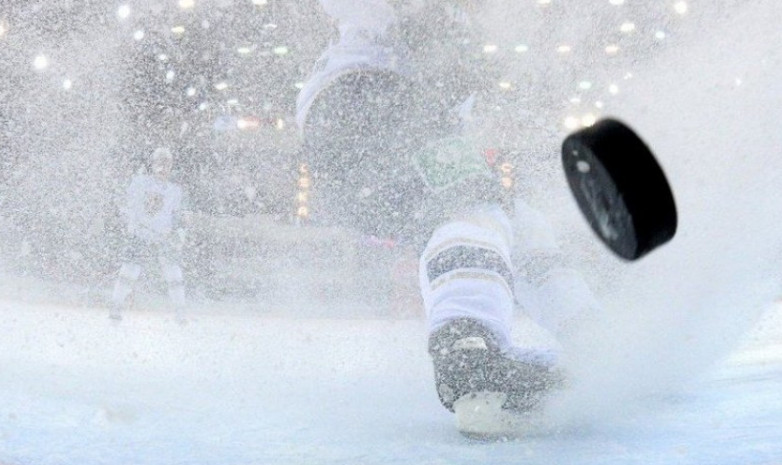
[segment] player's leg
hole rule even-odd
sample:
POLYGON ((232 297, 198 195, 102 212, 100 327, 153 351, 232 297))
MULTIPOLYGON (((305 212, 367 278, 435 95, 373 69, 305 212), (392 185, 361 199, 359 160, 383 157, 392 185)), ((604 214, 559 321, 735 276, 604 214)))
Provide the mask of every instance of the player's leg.
POLYGON ((136 263, 126 262, 121 265, 113 290, 111 298, 110 314, 110 318, 117 320, 122 318, 121 312, 129 296, 132 292, 135 283, 139 278, 141 271, 141 266, 136 263))
POLYGON ((560 343, 566 345, 575 332, 587 322, 599 318, 602 312, 602 307, 586 281, 584 275, 574 267, 557 243, 552 226, 544 216, 521 199, 516 199, 514 209, 513 222, 515 242, 512 253, 517 272, 514 285, 518 302, 531 319, 554 335, 560 343))
POLYGON ((510 257, 511 235, 510 225, 507 217, 500 208, 487 206, 483 209, 477 209, 469 214, 446 223, 434 231, 421 258, 420 276, 430 329, 434 331, 449 321, 459 318, 470 318, 480 320, 504 340, 508 341, 513 309, 513 281, 510 257))
MULTIPOLYGON (((508 217, 498 205, 475 208, 464 216, 451 220, 435 230, 421 258, 420 279, 430 332, 429 350, 434 362, 436 387, 441 401, 445 407, 456 412, 461 432, 480 434, 493 432, 484 430, 487 425, 466 424, 462 415, 460 407, 478 399, 492 403, 489 409, 519 413, 527 412, 536 407, 545 393, 561 380, 549 351, 522 350, 512 345, 510 334, 514 304, 512 266, 510 257, 512 233, 508 217)), ((492 424, 501 429, 507 425, 492 424)))
POLYGON ((122 320, 121 312, 123 307, 127 307, 128 297, 132 294, 134 286, 140 275, 142 270, 141 263, 145 263, 150 253, 150 244, 132 235, 126 235, 120 253, 120 258, 122 263, 112 294, 110 313, 111 318, 117 320, 122 320))
POLYGON ((414 199, 420 199, 424 187, 409 158, 412 147, 421 146, 433 118, 424 116, 410 100, 415 100, 413 86, 402 77, 386 71, 372 70, 358 70, 340 77, 320 92, 311 106, 304 129, 303 158, 309 165, 312 181, 310 201, 313 222, 344 226, 382 237, 398 237, 410 234, 409 228, 419 204, 414 199))
POLYGON ((184 316, 183 313, 186 302, 184 275, 181 267, 178 263, 162 256, 159 259, 161 269, 161 273, 168 286, 168 296, 173 305, 178 320, 183 320, 184 316))
POLYGON ((305 148, 312 161, 313 187, 312 203, 321 217, 377 235, 403 236, 434 229, 431 224, 443 224, 434 232, 421 261, 421 282, 431 329, 430 351, 433 356, 439 392, 445 406, 458 411, 457 402, 474 394, 495 394, 503 398, 497 409, 528 410, 538 402, 539 395, 556 377, 550 373, 550 361, 533 352, 521 353, 510 345, 509 330, 513 304, 513 282, 510 263, 511 232, 507 216, 499 207, 465 208, 498 200, 499 181, 493 178, 480 152, 470 140, 458 133, 450 122, 443 119, 436 105, 428 105, 412 97, 418 94, 397 76, 380 73, 357 73, 342 78, 320 94, 312 106, 305 133, 305 148), (455 212, 469 212, 448 222, 455 212))

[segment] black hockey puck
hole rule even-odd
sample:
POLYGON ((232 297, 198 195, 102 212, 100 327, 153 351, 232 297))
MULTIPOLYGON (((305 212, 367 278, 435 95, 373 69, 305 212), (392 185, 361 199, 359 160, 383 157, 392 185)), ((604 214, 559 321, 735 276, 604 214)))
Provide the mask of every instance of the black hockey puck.
POLYGON ((677 212, 671 188, 659 164, 646 144, 629 127, 614 119, 604 119, 591 126, 578 131, 565 138, 562 147, 562 160, 568 183, 580 209, 593 230, 612 251, 624 259, 635 260, 670 240, 674 236, 677 226, 677 212))

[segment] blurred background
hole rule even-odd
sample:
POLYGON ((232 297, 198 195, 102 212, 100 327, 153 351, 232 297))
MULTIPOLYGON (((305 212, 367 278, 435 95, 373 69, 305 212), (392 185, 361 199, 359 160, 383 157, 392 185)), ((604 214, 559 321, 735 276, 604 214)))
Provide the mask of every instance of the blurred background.
MULTIPOLYGON (((81 301, 100 305, 115 276, 121 221, 118 208, 131 175, 145 169, 150 151, 164 145, 175 153, 173 180, 184 188, 190 220, 184 259, 188 285, 196 299, 248 299, 252 302, 300 295, 305 288, 319 298, 367 297, 361 289, 382 289, 369 298, 405 294, 415 306, 415 265, 407 251, 382 238, 366 238, 356 232, 307 226, 307 171, 298 159, 299 136, 293 120, 295 98, 321 52, 336 36, 334 27, 317 1, 245 0, 85 1, 1 0, 0 5, 0 59, 4 70, 0 91, 0 266, 13 276, 79 285, 81 301), (362 269, 362 281, 346 277, 362 269)), ((725 1, 707 11, 692 11, 687 1, 572 1, 462 2, 481 11, 475 18, 484 40, 465 46, 466 53, 485 62, 487 86, 476 114, 486 153, 509 197, 522 196, 551 210, 573 208, 558 166, 561 137, 608 114, 635 70, 677 44, 677 37, 691 24, 703 24, 742 2, 725 1)))

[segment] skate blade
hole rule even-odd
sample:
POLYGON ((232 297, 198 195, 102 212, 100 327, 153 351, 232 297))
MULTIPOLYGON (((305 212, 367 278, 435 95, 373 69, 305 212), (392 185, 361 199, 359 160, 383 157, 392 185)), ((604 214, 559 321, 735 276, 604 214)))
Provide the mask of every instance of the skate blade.
POLYGON ((534 426, 529 414, 513 412, 501 408, 507 397, 505 393, 491 392, 482 392, 464 396, 456 401, 453 406, 455 414, 457 430, 464 436, 470 439, 485 441, 504 441, 521 438, 531 432, 534 426))

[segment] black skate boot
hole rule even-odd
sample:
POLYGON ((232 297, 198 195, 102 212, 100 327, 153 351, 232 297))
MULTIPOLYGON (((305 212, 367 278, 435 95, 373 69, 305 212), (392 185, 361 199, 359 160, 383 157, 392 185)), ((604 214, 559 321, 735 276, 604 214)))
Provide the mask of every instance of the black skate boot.
POLYGON ((562 374, 543 361, 521 359, 500 350, 496 335, 478 321, 470 319, 457 319, 450 322, 431 335, 429 341, 429 352, 433 359, 437 391, 442 404, 456 415, 457 428, 466 436, 483 439, 496 439, 520 434, 531 413, 540 405, 546 394, 563 382, 562 374))

